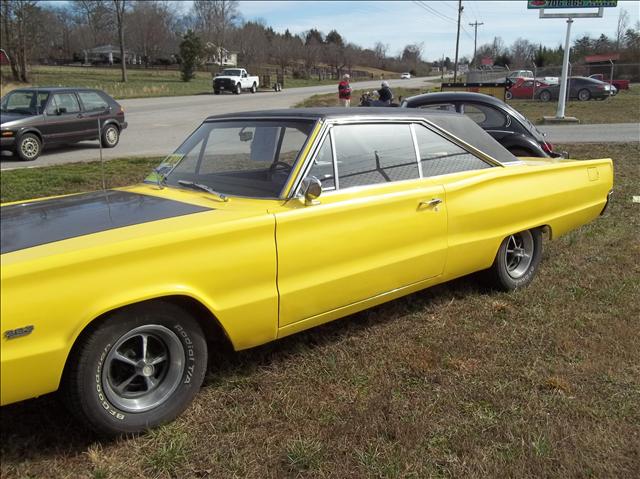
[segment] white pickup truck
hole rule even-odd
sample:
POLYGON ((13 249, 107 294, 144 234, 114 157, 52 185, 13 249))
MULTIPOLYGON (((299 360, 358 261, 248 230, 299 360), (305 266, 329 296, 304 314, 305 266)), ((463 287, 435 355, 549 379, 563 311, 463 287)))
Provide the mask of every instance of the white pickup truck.
POLYGON ((219 94, 226 91, 232 92, 235 94, 240 94, 244 90, 248 90, 252 93, 256 92, 259 86, 259 76, 250 76, 244 68, 227 68, 213 78, 213 88, 214 94, 219 94))

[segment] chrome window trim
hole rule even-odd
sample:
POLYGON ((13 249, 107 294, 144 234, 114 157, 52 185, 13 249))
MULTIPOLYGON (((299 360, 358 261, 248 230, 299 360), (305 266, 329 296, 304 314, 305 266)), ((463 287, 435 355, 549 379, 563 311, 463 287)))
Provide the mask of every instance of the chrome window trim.
MULTIPOLYGON (((474 147, 430 121, 422 117, 405 116, 401 117, 387 116, 376 117, 355 115, 346 117, 332 118, 326 118, 310 150, 305 163, 299 171, 299 177, 295 180, 289 196, 285 200, 300 196, 300 184, 309 172, 321 146, 326 136, 331 135, 332 154, 334 164, 335 188, 326 192, 333 193, 344 191, 339 188, 339 173, 338 169, 336 147, 333 135, 333 126, 352 124, 382 124, 386 123, 407 124, 411 125, 412 136, 415 132, 412 125, 419 124, 436 134, 442 137, 493 167, 503 167, 525 164, 521 161, 504 164, 474 147)), ((420 179, 426 179, 422 174, 421 163, 419 157, 419 149, 417 145, 417 139, 415 139, 414 148, 418 148, 416 159, 419 165, 420 179)), ((346 188, 350 190, 356 188, 366 188, 372 186, 380 186, 380 184, 364 185, 346 188)), ((463 172, 457 172, 427 177, 428 178, 438 178, 463 172)), ((283 118, 290 119, 290 117, 269 117, 269 119, 278 119, 283 118)), ((397 183, 416 180, 411 179, 392 182, 397 183)), ((483 171, 481 170, 466 170, 470 171, 483 171)))
POLYGON ((410 126, 410 130, 416 159, 418 166, 419 176, 422 180, 424 178, 422 168, 422 162, 420 156, 415 129, 415 123, 411 123, 410 126))
POLYGON ((339 181, 340 183, 339 175, 337 158, 333 128, 330 125, 328 132, 328 136, 330 140, 331 144, 332 159, 334 174, 334 190, 340 190, 339 181))

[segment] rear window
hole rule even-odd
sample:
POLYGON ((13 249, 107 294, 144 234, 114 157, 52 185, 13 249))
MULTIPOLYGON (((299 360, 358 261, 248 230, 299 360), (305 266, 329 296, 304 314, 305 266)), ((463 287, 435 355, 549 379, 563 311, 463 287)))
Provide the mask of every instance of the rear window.
POLYGON ((107 102, 101 95, 96 92, 79 92, 78 94, 82 103, 84 107, 85 111, 102 111, 108 108, 109 106, 107 102))

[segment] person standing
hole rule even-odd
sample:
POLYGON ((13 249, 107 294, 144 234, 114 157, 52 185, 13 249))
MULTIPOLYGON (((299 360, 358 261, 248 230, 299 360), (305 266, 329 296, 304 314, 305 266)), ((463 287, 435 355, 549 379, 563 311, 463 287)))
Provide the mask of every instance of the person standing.
POLYGON ((384 103, 386 105, 390 105, 393 99, 393 94, 391 90, 387 81, 382 81, 381 88, 382 89, 378 90, 380 102, 384 103))
POLYGON ((352 91, 349 83, 350 75, 344 74, 341 81, 338 86, 338 94, 341 106, 346 107, 350 107, 351 93, 352 91))

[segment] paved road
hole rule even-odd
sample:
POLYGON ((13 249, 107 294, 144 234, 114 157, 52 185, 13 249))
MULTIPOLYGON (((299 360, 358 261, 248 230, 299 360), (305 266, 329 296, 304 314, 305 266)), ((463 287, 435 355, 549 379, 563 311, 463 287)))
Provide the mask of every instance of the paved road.
POLYGON ((640 141, 640 123, 622 123, 618 124, 597 124, 575 125, 549 125, 537 127, 542 131, 547 133, 547 137, 551 143, 581 143, 612 142, 623 143, 640 141))
MULTIPOLYGON (((202 121, 205 117, 216 114, 290 107, 314 94, 337 93, 337 85, 317 86, 286 89, 278 93, 273 92, 245 93, 240 95, 226 94, 220 95, 206 94, 190 96, 134 99, 118 101, 124 106, 128 128, 124 131, 119 144, 115 149, 103 149, 104 159, 111 159, 125 156, 149 156, 169 154, 179 146, 182 142, 202 121)), ((1 170, 93 160, 99 159, 99 147, 96 141, 92 141, 46 151, 34 162, 21 162, 6 156, 1 157, 1 170)), ((430 80, 439 80, 440 76, 432 77, 413 78, 409 80, 389 80, 390 87, 427 87, 430 80)), ((352 88, 365 89, 379 88, 380 80, 353 83, 352 88)))
MULTIPOLYGON (((336 92, 335 84, 309 87, 286 89, 279 93, 263 92, 255 94, 245 93, 239 96, 230 94, 220 95, 207 94, 191 96, 136 99, 119 101, 125 108, 129 128, 124 131, 120 143, 116 148, 103 150, 104 159, 111 159, 126 156, 161 156, 172 152, 208 115, 244 111, 291 107, 311 95, 336 92)), ((640 124, 635 123, 604 125, 560 125, 540 126, 541 130, 547 132, 549 141, 553 143, 614 142, 640 141, 640 124)), ((36 162, 20 162, 11 157, 2 156, 0 166, 2 170, 95 160, 99 158, 99 145, 94 141, 46 151, 36 162)), ((439 77, 425 77, 408 80, 390 80, 391 87, 426 87, 431 80, 439 80, 439 77)), ((363 89, 378 88, 380 82, 376 80, 351 84, 355 88, 363 89)))

